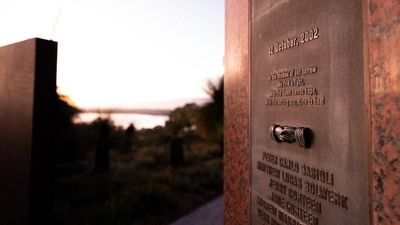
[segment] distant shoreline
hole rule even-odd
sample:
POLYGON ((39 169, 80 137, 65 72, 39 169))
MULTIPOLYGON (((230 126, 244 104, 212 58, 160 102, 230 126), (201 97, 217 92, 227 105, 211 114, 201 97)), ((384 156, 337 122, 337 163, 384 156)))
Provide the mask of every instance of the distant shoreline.
POLYGON ((144 108, 135 108, 113 107, 98 107, 94 106, 90 107, 78 107, 81 113, 87 113, 110 114, 138 114, 145 115, 164 116, 168 116, 175 108, 183 106, 187 104, 195 104, 201 106, 212 100, 209 98, 192 98, 188 99, 184 98, 182 99, 178 99, 166 102, 151 103, 153 105, 149 107, 145 106, 141 106, 144 108))
POLYGON ((155 115, 168 116, 172 110, 162 109, 130 109, 110 108, 87 108, 85 109, 79 109, 81 114, 82 113, 89 113, 108 114, 117 114, 115 113, 124 114, 134 114, 151 115, 155 115))

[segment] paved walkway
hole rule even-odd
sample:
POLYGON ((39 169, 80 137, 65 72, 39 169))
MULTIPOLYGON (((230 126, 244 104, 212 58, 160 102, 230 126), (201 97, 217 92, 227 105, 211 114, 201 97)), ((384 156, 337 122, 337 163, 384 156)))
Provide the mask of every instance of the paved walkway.
POLYGON ((223 225, 223 197, 221 196, 215 199, 195 210, 183 217, 171 224, 169 225, 223 225))

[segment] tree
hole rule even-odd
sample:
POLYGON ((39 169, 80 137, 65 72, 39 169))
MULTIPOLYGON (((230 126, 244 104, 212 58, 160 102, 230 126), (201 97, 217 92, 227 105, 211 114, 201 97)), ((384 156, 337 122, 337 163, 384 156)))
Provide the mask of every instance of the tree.
POLYGON ((125 131, 125 140, 124 151, 127 153, 131 152, 136 134, 136 130, 135 127, 133 123, 131 123, 125 131))
POLYGON ((166 123, 166 128, 169 133, 174 136, 177 136, 188 130, 190 130, 196 122, 196 117, 198 109, 197 105, 193 103, 191 103, 183 106, 184 107, 179 107, 175 109, 171 112, 169 116, 169 120, 166 123))
POLYGON ((111 130, 113 126, 112 122, 108 119, 97 118, 93 123, 98 128, 99 132, 99 136, 96 150, 95 167, 95 173, 105 173, 109 172, 110 168, 110 136, 111 130))
POLYGON ((74 127, 73 121, 73 117, 80 112, 76 107, 72 106, 68 97, 63 95, 58 95, 57 97, 55 113, 55 136, 56 158, 57 162, 71 162, 73 163, 77 161, 77 147, 77 139, 74 127))
POLYGON ((209 140, 214 141, 220 144, 221 148, 223 147, 223 124, 224 92, 224 88, 223 77, 218 80, 216 84, 210 81, 208 83, 205 92, 211 97, 211 101, 202 106, 199 111, 197 122, 197 128, 200 133, 209 140))
POLYGON ((170 158, 170 162, 171 166, 176 167, 183 165, 185 161, 184 158, 184 149, 185 151, 184 142, 181 136, 183 136, 193 129, 193 127, 196 122, 196 117, 198 110, 198 106, 193 103, 189 104, 184 105, 186 106, 175 108, 169 115, 169 119, 166 123, 166 129, 171 135, 169 144, 170 158))

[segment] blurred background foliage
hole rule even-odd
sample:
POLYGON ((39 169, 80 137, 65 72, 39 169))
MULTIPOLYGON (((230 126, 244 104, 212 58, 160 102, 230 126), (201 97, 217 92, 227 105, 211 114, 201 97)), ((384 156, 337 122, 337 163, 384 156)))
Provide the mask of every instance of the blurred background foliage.
POLYGON ((64 96, 59 96, 57 128, 56 153, 55 205, 54 203, 55 224, 64 225, 70 224, 81 225, 161 225, 170 223, 201 205, 222 194, 223 184, 223 77, 216 83, 209 82, 205 91, 210 95, 210 102, 203 105, 198 105, 191 103, 175 109, 170 114, 165 126, 158 126, 151 129, 136 130, 133 124, 126 129, 116 126, 110 118, 100 118, 88 124, 74 124, 71 118, 80 111, 67 103, 64 96))

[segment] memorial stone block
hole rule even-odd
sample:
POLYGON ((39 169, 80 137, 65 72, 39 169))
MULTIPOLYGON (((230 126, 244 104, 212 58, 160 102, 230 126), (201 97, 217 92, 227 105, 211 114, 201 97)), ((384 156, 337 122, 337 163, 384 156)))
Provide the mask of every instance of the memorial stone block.
POLYGON ((273 223, 282 224, 332 225, 343 224, 361 225, 369 223, 368 187, 367 126, 365 122, 367 115, 364 91, 365 83, 363 69, 363 59, 362 8, 361 1, 338 0, 334 1, 289 1, 265 6, 265 1, 254 0, 253 7, 251 41, 252 72, 251 89, 251 179, 251 210, 253 224, 273 223), (305 145, 305 140, 310 141, 309 146, 305 145), (306 127, 310 132, 304 133, 306 127), (259 7, 265 9, 258 12, 259 7))
POLYGON ((31 39, 29 40, 6 46, 0 48, 0 184, 0 224, 14 225, 39 224, 51 224, 52 212, 52 149, 54 128, 53 127, 54 109, 56 97, 56 77, 57 43, 40 39, 31 39))
POLYGON ((226 26, 225 87, 225 224, 284 225, 345 225, 400 224, 398 209, 400 205, 400 195, 393 192, 400 188, 400 175, 396 174, 399 169, 400 141, 398 129, 400 122, 400 94, 398 86, 400 80, 396 75, 400 69, 400 55, 398 45, 400 26, 398 19, 400 7, 395 1, 336 0, 332 1, 302 0, 227 0, 226 26))

